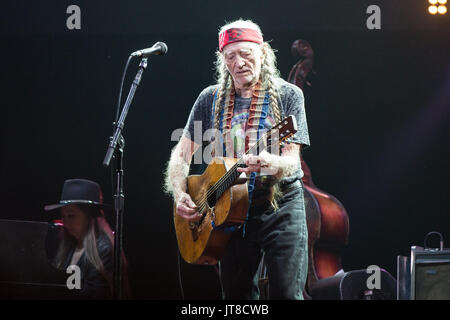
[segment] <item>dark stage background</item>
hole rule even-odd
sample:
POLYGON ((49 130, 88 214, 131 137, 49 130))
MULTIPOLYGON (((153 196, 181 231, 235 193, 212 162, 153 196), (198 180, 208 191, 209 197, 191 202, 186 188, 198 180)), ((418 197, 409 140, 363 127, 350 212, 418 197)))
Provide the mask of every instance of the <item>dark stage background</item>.
MULTIPOLYGON (((1 8, 1 142, 0 173, 1 219, 48 221, 53 218, 44 214, 43 205, 58 202, 64 179, 85 178, 97 181, 103 186, 107 202, 111 203, 111 171, 101 167, 115 113, 121 75, 128 55, 135 50, 152 46, 156 41, 165 41, 169 49, 165 56, 151 58, 126 120, 125 137, 125 198, 124 249, 129 260, 131 283, 135 297, 141 299, 177 299, 181 297, 177 277, 177 248, 172 219, 172 202, 162 191, 163 172, 174 143, 170 141, 171 131, 183 127, 193 103, 201 90, 213 82, 213 64, 219 26, 240 17, 252 19, 262 27, 265 37, 278 52, 278 66, 285 79, 296 60, 290 54, 290 46, 295 39, 308 39, 315 51, 315 77, 311 79, 313 86, 305 91, 307 118, 312 146, 303 153, 316 185, 339 199, 347 210, 350 222, 350 241, 342 256, 344 271, 363 269, 375 263, 396 277, 396 255, 408 255, 411 245, 423 245, 424 235, 433 230, 443 233, 445 243, 450 243, 450 217, 449 200, 450 83, 449 12, 444 16, 429 16, 426 1, 296 1, 131 1, 116 3, 105 1, 2 1, 1 8), (81 8, 81 30, 66 29, 66 7, 75 3, 81 8), (368 30, 366 9, 371 3, 381 7, 381 30, 368 30)), ((219 285, 214 268, 181 264, 185 298, 219 298, 219 285)), ((125 97, 137 69, 138 60, 131 62, 124 88, 125 97)))

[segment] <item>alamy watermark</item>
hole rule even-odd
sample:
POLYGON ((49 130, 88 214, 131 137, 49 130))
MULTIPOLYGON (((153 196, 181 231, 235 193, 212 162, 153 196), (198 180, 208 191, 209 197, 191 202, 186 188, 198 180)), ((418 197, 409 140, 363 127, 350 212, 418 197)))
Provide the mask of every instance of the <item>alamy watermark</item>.
POLYGON ((379 6, 375 5, 371 5, 367 7, 366 13, 371 15, 367 18, 366 23, 366 27, 370 30, 379 29, 377 30, 381 29, 381 10, 379 6))
POLYGON ((367 278, 366 283, 366 285, 369 290, 373 290, 375 289, 380 290, 381 288, 381 270, 379 266, 375 265, 371 265, 367 267, 366 272, 368 274, 372 274, 367 278))
POLYGON ((66 12, 69 15, 66 20, 66 27, 70 30, 80 30, 81 28, 81 10, 79 6, 75 5, 71 5, 67 7, 66 12))
MULTIPOLYGON (((69 15, 66 20, 66 27, 70 30, 81 30, 81 8, 77 5, 71 5, 68 6, 66 10, 66 14, 70 14, 69 15)), ((370 30, 377 30, 381 29, 381 8, 377 5, 369 5, 366 10, 366 14, 370 15, 366 21, 366 27, 370 30)))
POLYGON ((71 265, 66 269, 66 273, 71 275, 67 278, 66 283, 66 285, 69 290, 77 289, 81 289, 81 271, 78 265, 71 265))

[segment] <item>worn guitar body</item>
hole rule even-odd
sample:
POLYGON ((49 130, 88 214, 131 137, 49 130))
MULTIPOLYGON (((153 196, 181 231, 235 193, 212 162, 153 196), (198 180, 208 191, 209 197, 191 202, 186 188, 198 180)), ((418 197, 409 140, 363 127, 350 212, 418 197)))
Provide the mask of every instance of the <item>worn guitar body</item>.
MULTIPOLYGON (((248 186, 245 179, 237 179, 232 186, 228 189, 217 199, 209 201, 204 211, 204 215, 200 223, 195 223, 189 222, 176 214, 176 205, 174 208, 174 221, 179 249, 182 257, 186 262, 196 264, 207 264, 212 265, 217 263, 223 253, 232 233, 225 231, 223 227, 236 226, 242 225, 245 221, 247 215, 248 205, 248 186)), ((202 175, 192 175, 187 177, 187 191, 198 207, 207 197, 208 190, 227 173, 227 171, 239 160, 231 158, 214 158, 208 166, 202 175)))

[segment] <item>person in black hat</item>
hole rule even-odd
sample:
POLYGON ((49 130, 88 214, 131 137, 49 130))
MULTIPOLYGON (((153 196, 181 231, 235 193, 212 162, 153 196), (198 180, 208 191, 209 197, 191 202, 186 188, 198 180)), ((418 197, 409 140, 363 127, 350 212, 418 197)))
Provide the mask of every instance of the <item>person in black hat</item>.
MULTIPOLYGON (((45 211, 60 210, 63 225, 61 239, 53 263, 58 268, 65 270, 71 265, 77 265, 81 272, 81 288, 73 291, 77 297, 85 299, 108 299, 112 298, 113 251, 114 243, 113 233, 104 216, 104 209, 109 209, 109 205, 103 204, 103 196, 100 186, 95 182, 83 179, 71 179, 64 182, 60 203, 44 206, 45 211)), ((126 262, 123 254, 124 264, 124 291, 128 297, 129 289, 126 274, 126 262)))

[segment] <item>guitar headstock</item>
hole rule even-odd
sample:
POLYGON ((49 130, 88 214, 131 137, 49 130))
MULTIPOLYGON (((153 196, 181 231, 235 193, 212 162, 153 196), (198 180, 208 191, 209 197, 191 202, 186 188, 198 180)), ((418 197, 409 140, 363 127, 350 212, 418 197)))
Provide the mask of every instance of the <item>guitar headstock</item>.
POLYGON ((267 140, 268 146, 274 145, 274 143, 280 143, 284 141, 289 138, 297 132, 297 126, 296 119, 292 114, 273 127, 267 134, 267 140))

